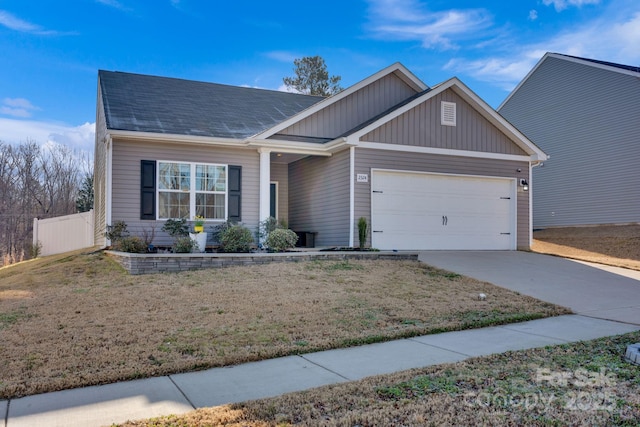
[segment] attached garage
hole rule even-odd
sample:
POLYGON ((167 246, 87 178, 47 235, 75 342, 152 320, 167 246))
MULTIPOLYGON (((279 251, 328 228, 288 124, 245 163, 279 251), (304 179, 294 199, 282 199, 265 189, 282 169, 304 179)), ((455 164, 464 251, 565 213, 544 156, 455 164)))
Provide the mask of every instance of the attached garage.
POLYGON ((373 170, 371 185, 371 230, 372 246, 384 250, 516 250, 516 179, 506 178, 381 170, 373 170))

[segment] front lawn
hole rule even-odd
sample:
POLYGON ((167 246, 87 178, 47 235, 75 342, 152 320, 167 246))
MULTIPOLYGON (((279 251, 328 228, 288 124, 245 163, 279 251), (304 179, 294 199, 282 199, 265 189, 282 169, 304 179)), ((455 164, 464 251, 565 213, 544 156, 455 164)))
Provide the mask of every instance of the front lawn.
POLYGON ((568 313, 566 309, 459 275, 431 268, 416 261, 313 261, 227 268, 178 273, 131 276, 101 252, 87 254, 78 252, 44 258, 0 269, 0 399, 63 389, 194 370, 301 353, 445 331, 508 323, 568 313), (479 292, 488 295, 483 302, 478 299, 479 292))

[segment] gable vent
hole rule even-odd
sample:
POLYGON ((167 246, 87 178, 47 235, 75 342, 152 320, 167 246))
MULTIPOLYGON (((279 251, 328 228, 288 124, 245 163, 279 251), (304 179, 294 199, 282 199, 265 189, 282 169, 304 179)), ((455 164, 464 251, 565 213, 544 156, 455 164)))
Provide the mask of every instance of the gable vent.
POLYGON ((441 101, 441 124, 448 126, 456 126, 456 104, 452 102, 441 101))

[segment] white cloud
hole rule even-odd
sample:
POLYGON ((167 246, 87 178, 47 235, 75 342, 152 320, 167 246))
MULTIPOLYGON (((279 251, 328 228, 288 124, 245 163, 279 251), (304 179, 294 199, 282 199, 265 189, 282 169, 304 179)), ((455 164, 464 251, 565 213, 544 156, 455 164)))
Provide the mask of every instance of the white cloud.
MULTIPOLYGON (((120 1, 116 0, 96 0, 96 2, 104 5, 110 7, 120 10, 125 11, 131 11, 131 9, 122 4, 120 1)), ((175 7, 178 4, 175 2, 173 2, 175 7)))
POLYGON ((22 98, 4 98, 2 101, 2 105, 0 105, 0 114, 9 115, 14 117, 25 118, 31 117, 32 111, 41 109, 32 105, 31 102, 26 99, 22 98))
POLYGON ((95 123, 87 123, 77 126, 72 126, 64 124, 30 120, 19 120, 7 118, 0 118, 0 141, 11 143, 18 143, 31 140, 41 144, 54 143, 66 145, 75 148, 92 151, 95 143, 95 123))
POLYGON ((579 8, 585 5, 595 4, 599 4, 601 0, 543 0, 543 4, 547 6, 553 4, 556 11, 559 12, 568 8, 569 7, 574 6, 579 8))
POLYGON ((39 25, 23 20, 4 10, 0 10, 0 25, 15 31, 39 35, 52 36, 77 35, 77 32, 64 32, 52 30, 48 30, 39 25))
POLYGON ((268 52, 264 52, 264 56, 277 61, 289 63, 293 64, 294 60, 301 57, 301 55, 298 55, 292 52, 284 51, 272 51, 268 52))
POLYGON ((537 20, 538 16, 538 12, 535 10, 530 10, 528 18, 529 20, 533 21, 537 20))
POLYGON ((6 11, 0 10, 0 24, 8 28, 16 31, 25 32, 35 32, 40 31, 43 29, 37 25, 28 22, 20 19, 16 17, 10 13, 6 11))
POLYGON ((52 35, 59 34, 57 31, 47 30, 40 26, 23 20, 4 10, 0 10, 0 25, 4 26, 12 30, 21 32, 37 34, 42 35, 52 35))
POLYGON ((493 23, 492 17, 489 12, 484 9, 452 9, 441 11, 429 11, 421 4, 414 0, 369 0, 369 18, 368 29, 374 37, 385 40, 420 41, 424 48, 454 49, 458 48, 458 42, 470 38, 478 38, 480 32, 491 27, 493 23))
POLYGON ((552 52, 631 65, 640 64, 640 50, 636 47, 640 46, 640 12, 630 13, 626 12, 616 16, 606 15, 580 25, 557 34, 551 34, 544 40, 517 46, 504 47, 505 55, 495 55, 473 60, 453 59, 446 65, 447 69, 468 74, 479 80, 492 83, 506 90, 511 90, 527 74, 546 52, 552 52))

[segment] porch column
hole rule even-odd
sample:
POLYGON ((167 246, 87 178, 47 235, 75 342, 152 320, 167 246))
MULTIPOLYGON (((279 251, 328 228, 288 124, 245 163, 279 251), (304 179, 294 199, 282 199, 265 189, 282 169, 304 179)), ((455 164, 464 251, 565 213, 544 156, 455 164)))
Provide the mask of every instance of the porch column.
POLYGON ((270 156, 271 150, 267 148, 262 147, 258 149, 260 156, 260 167, 259 206, 259 221, 263 221, 270 216, 270 156))

